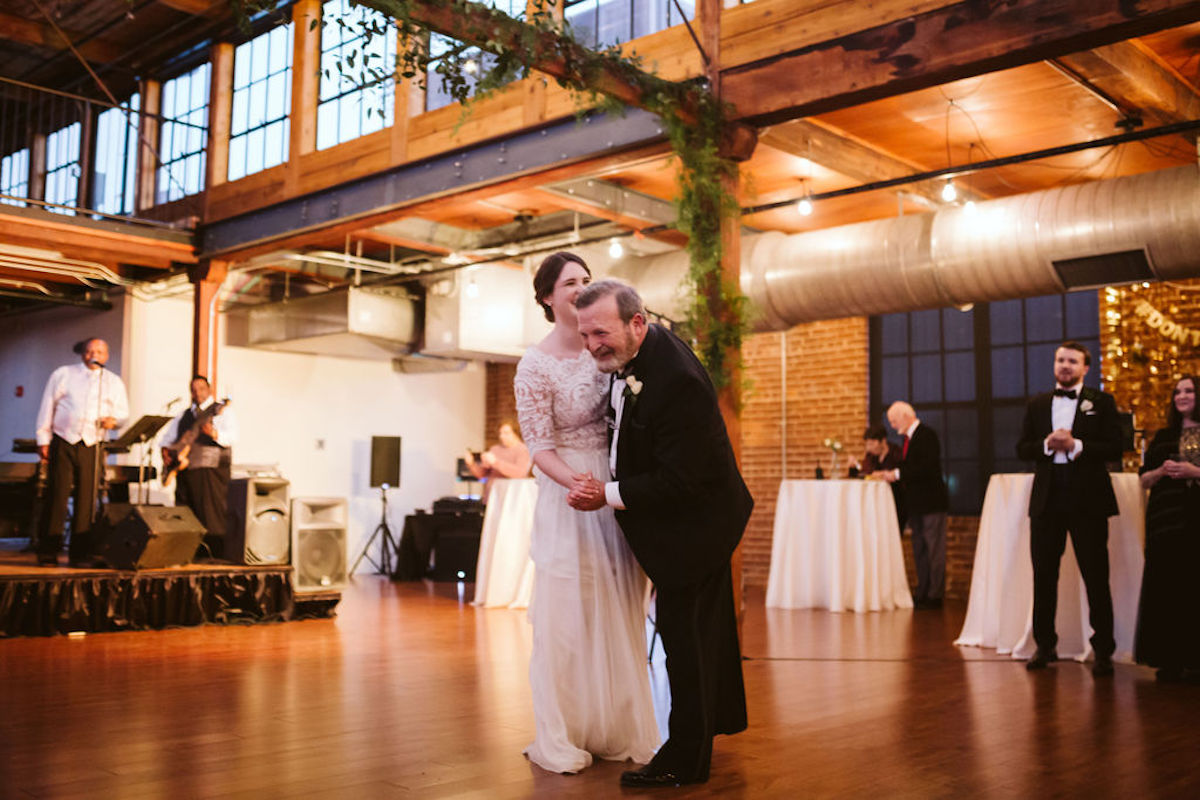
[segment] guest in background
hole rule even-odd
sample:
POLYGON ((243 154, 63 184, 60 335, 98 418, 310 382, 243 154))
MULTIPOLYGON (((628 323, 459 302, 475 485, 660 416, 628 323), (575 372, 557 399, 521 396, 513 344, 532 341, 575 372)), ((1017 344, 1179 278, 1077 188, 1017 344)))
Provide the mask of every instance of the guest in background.
POLYGON ((1187 374, 1176 383, 1167 417, 1167 426, 1154 436, 1141 471, 1141 485, 1151 490, 1146 510, 1145 562, 1135 643, 1135 660, 1156 668, 1158 681, 1172 681, 1200 677, 1200 593, 1196 589, 1200 574, 1200 419, 1196 404, 1197 378, 1187 374))
POLYGON ((108 344, 102 339, 93 337, 76 345, 75 352, 80 354, 82 363, 60 367, 52 373, 45 388, 37 419, 36 439, 41 461, 48 463, 47 507, 42 517, 38 540, 37 560, 39 564, 55 566, 62 546, 68 499, 74 491, 74 509, 69 549, 69 561, 72 566, 90 566, 93 557, 91 535, 96 505, 97 465, 104 463, 105 457, 99 450, 109 431, 124 423, 129 414, 126 390, 121 378, 105 368, 109 355, 108 344))
POLYGON ((883 473, 885 480, 900 484, 912 534, 912 544, 918 582, 914 595, 914 603, 917 609, 941 608, 944 591, 948 492, 941 465, 940 440, 933 428, 920 422, 912 406, 904 401, 896 401, 887 410, 887 419, 892 428, 903 435, 899 468, 883 473))
POLYGON ((228 490, 231 475, 232 447, 238 437, 238 428, 234 412, 224 404, 216 405, 209 382, 205 376, 196 375, 190 383, 191 405, 167 425, 161 440, 169 445, 162 448, 164 467, 168 468, 179 459, 186 446, 186 466, 178 470, 175 497, 176 505, 189 507, 206 530, 204 542, 213 558, 225 558, 224 545, 227 532, 228 490))
MULTIPOLYGON (((888 440, 886 427, 882 425, 874 425, 867 428, 863 435, 865 453, 861 462, 852 462, 850 467, 865 477, 884 478, 884 473, 898 469, 902 460, 902 449, 900 445, 888 440)), ((902 486, 899 482, 892 482, 891 486, 897 513, 899 528, 902 533, 906 523, 906 516, 902 486)))
POLYGON ((1079 342, 1065 342, 1056 349, 1054 362, 1055 390, 1032 397, 1027 406, 1017 450, 1020 459, 1036 462, 1029 507, 1031 556, 1034 576, 1033 633, 1037 649, 1025 667, 1036 671, 1057 660, 1055 628, 1060 564, 1068 532, 1086 589, 1095 658, 1092 669, 1096 677, 1113 674, 1112 655, 1115 649, 1111 592, 1109 584, 1108 517, 1118 514, 1118 505, 1106 464, 1122 457, 1120 421, 1113 396, 1082 384, 1090 364, 1090 352, 1079 342))
POLYGON ((465 462, 472 475, 485 483, 483 497, 485 503, 489 492, 489 481, 494 478, 527 478, 530 473, 532 462, 528 448, 517 433, 512 423, 508 420, 501 422, 498 431, 499 442, 478 456, 469 450, 465 456, 465 462))

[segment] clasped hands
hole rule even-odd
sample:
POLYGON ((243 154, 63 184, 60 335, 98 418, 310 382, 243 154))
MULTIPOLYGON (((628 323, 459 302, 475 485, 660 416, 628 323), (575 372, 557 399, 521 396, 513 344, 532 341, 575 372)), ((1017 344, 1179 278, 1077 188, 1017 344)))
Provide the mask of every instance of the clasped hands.
POLYGON ((568 504, 577 510, 588 511, 597 510, 607 505, 604 483, 594 478, 591 474, 586 472, 572 475, 573 482, 567 497, 568 504))
POLYGON ((1161 468, 1166 475, 1174 479, 1187 479, 1200 478, 1200 468, 1186 461, 1179 461, 1168 459, 1163 463, 1161 468))
POLYGON ((1047 436, 1045 440, 1045 447, 1051 451, 1063 452, 1069 454, 1074 450, 1076 441, 1069 430, 1065 429, 1057 429, 1047 436))

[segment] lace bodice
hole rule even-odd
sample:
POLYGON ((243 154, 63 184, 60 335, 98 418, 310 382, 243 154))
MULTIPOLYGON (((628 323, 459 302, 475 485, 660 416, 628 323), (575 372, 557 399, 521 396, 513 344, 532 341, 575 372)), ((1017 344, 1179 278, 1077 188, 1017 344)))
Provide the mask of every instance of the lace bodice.
POLYGON ((607 445, 605 416, 609 377, 598 370, 591 356, 585 349, 574 359, 559 359, 535 347, 528 349, 517 366, 514 387, 517 411, 522 434, 531 453, 552 449, 604 449, 607 445))

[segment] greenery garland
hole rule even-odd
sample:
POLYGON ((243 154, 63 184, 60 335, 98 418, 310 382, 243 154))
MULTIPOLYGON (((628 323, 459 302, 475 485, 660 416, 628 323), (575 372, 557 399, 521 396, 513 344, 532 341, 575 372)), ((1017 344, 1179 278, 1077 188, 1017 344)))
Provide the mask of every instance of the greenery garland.
MULTIPOLYGON (((722 221, 739 215, 739 206, 726 187, 737 175, 737 163, 721 154, 727 108, 700 82, 671 82, 654 75, 635 51, 625 55, 616 44, 597 51, 581 46, 568 25, 553 14, 553 0, 514 27, 512 18, 489 6, 460 0, 353 0, 353 4, 377 10, 384 17, 368 19, 361 27, 367 37, 400 34, 411 46, 401 48, 394 66, 381 63, 381 56, 368 52, 358 61, 353 54, 337 66, 343 77, 365 85, 398 75, 424 87, 431 67, 448 94, 465 106, 527 75, 532 68, 552 61, 562 66, 554 80, 580 98, 582 112, 589 107, 622 114, 628 100, 607 91, 616 76, 623 85, 635 87, 637 105, 659 116, 681 168, 677 173, 676 227, 688 236, 690 306, 683 326, 718 390, 731 385, 737 363, 729 364, 729 355, 739 359, 741 343, 747 328, 747 300, 736 285, 722 277, 722 221), (451 11, 476 45, 456 41, 447 52, 431 54, 429 11, 451 11)), ((282 0, 231 0, 246 21, 251 14, 280 8, 282 0)), ((341 27, 351 28, 343 19, 336 20, 341 27)))

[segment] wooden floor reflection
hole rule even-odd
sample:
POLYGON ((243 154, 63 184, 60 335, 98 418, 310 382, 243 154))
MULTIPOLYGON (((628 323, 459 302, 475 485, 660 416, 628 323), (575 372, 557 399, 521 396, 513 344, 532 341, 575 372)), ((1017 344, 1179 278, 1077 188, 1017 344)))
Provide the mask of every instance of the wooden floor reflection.
MULTIPOLYGON (((543 773, 520 755, 534 733, 526 674, 530 635, 524 611, 471 608, 469 590, 449 584, 394 583, 366 575, 347 591, 336 619, 249 627, 224 627, 0 641, 0 798, 420 798, 630 797, 616 784, 624 764, 601 763, 575 777, 543 773)), ((912 797, 1198 796, 1197 740, 1200 724, 1200 687, 1155 684, 1151 670, 1119 664, 1114 679, 1095 681, 1085 665, 1064 662, 1039 675, 989 651, 953 647, 964 609, 853 614, 764 610, 762 592, 749 592, 744 645, 751 728, 741 735, 718 740, 709 784, 648 793, 660 797, 912 797)), ((661 659, 652 668, 661 703, 665 695, 661 659)))

